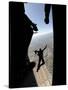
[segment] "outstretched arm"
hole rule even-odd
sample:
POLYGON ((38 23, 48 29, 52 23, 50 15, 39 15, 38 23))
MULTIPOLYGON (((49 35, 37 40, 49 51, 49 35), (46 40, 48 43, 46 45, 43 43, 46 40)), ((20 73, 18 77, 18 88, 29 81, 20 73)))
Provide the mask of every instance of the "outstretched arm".
POLYGON ((45 15, 45 19, 44 19, 46 24, 50 23, 49 22, 49 16, 50 12, 51 4, 45 4, 45 9, 44 7, 45 15))
POLYGON ((32 22, 26 14, 24 14, 24 18, 27 24, 28 23, 31 27, 32 25, 32 28, 35 30, 33 31, 38 31, 38 29, 35 23, 32 22))
POLYGON ((31 25, 33 25, 33 23, 26 14, 24 14, 24 18, 27 22, 28 23, 31 25))
POLYGON ((46 45, 43 50, 44 51, 47 47, 47 45, 46 45))
POLYGON ((34 51, 36 55, 38 52, 36 49, 35 51, 34 51))

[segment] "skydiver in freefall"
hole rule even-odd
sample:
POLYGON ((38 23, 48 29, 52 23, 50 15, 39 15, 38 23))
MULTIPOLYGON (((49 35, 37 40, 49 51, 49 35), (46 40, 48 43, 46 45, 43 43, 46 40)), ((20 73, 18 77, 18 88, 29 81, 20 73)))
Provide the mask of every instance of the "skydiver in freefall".
POLYGON ((35 52, 35 55, 36 53, 39 57, 39 60, 37 68, 37 73, 40 68, 40 64, 42 60, 42 65, 45 64, 43 56, 43 51, 47 48, 47 44, 44 48, 45 49, 41 49, 41 48, 38 50, 33 51, 35 52))

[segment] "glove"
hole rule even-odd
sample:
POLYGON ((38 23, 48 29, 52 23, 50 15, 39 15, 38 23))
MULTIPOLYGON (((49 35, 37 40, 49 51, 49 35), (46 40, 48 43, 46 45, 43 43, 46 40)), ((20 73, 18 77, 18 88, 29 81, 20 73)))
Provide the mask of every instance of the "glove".
POLYGON ((49 24, 49 18, 46 19, 46 17, 44 20, 46 24, 49 24))

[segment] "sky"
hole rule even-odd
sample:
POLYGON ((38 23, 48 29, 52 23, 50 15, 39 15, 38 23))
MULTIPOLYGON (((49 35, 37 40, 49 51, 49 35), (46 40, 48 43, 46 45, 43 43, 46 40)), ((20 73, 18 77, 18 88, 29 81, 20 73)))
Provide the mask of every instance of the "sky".
POLYGON ((25 11, 26 15, 30 18, 31 21, 32 19, 32 23, 33 21, 36 25, 37 23, 38 31, 39 29, 38 33, 46 33, 53 32, 53 23, 52 14, 52 10, 51 8, 50 13, 49 20, 50 20, 49 24, 45 24, 44 20, 45 16, 44 8, 44 4, 40 3, 25 3, 25 11))

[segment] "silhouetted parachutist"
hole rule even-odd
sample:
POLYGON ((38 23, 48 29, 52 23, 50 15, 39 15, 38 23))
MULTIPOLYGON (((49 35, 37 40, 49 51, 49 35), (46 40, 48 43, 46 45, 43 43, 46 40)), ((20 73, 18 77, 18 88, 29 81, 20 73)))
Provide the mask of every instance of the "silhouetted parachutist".
POLYGON ((39 51, 37 50, 34 51, 36 55, 37 54, 39 56, 39 60, 37 70, 37 73, 40 68, 40 66, 44 64, 45 64, 43 56, 43 51, 47 48, 47 44, 44 49, 41 49, 40 47, 39 51), (40 65, 40 64, 42 60, 42 64, 40 65))
POLYGON ((25 14, 25 10, 24 3, 20 2, 14 2, 10 1, 9 4, 9 28, 10 26, 9 31, 9 33, 10 37, 9 35, 10 40, 9 38, 10 42, 9 41, 10 45, 9 43, 10 49, 10 56, 11 56, 9 60, 10 62, 10 64, 9 71, 10 69, 9 73, 10 71, 9 76, 9 86, 10 88, 15 87, 22 87, 24 85, 24 81, 27 75, 28 71, 31 71, 32 72, 33 67, 34 69, 35 63, 36 62, 30 62, 29 60, 28 53, 28 49, 32 38, 33 32, 33 31, 37 31, 38 30, 36 24, 31 21, 29 17, 25 14))
MULTIPOLYGON (((26 58, 27 56, 26 63, 26 64, 29 68, 30 64, 33 64, 29 62, 28 53, 28 48, 32 38, 34 30, 36 33, 38 31, 37 24, 33 23, 30 19, 25 13, 25 9, 24 11, 24 16, 23 14, 24 18, 24 22, 25 32, 25 44, 27 48, 27 53, 26 58)), ((33 61, 33 63, 34 63, 34 62, 33 61)))

